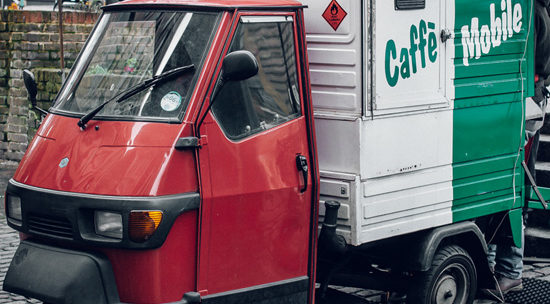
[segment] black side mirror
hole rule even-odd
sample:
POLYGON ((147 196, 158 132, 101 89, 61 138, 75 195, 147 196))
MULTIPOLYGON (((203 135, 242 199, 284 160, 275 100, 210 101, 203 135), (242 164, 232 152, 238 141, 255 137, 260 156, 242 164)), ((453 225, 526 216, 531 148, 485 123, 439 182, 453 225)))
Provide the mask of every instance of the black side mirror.
POLYGON ((238 81, 245 80, 254 76, 258 73, 258 63, 256 59, 252 53, 248 51, 244 50, 238 50, 240 51, 235 51, 225 56, 223 63, 222 69, 223 73, 222 77, 224 81, 238 81))
POLYGON ((23 69, 23 77, 24 83, 28 93, 28 98, 34 108, 43 114, 46 115, 49 113, 37 106, 36 95, 37 97, 37 85, 36 83, 34 74, 30 71, 25 69, 24 71, 23 69))
POLYGON ((33 106, 36 106, 37 85, 36 83, 34 74, 30 71, 26 69, 24 70, 23 71, 23 77, 24 83, 28 93, 28 97, 33 106))
POLYGON ((255 57, 250 51, 244 50, 240 50, 229 53, 223 60, 221 76, 215 84, 207 111, 204 113, 197 126, 198 131, 208 112, 211 108, 215 101, 217 96, 224 84, 230 81, 240 81, 245 80, 257 75, 259 68, 258 62, 255 57))

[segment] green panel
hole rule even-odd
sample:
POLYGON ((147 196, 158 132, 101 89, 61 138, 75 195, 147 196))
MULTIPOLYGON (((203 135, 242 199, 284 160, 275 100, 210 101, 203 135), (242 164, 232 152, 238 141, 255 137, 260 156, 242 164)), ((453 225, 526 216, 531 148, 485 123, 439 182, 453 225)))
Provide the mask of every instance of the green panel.
POLYGON ((453 140, 453 163, 457 164, 468 161, 475 161, 486 158, 497 157, 517 152, 523 139, 521 130, 522 112, 522 106, 520 102, 514 103, 495 104, 454 110, 454 118, 453 127, 454 131, 453 140))
MULTIPOLYGON (((512 189, 505 189, 476 195, 467 197, 462 199, 455 199, 453 206, 454 210, 458 210, 460 209, 467 208, 471 205, 484 201, 497 201, 505 197, 509 197, 514 195, 512 189)), ((522 187, 516 187, 516 194, 520 193, 522 187)), ((514 207, 518 207, 519 206, 514 205, 514 207)), ((517 201, 516 204, 520 204, 517 201)))
MULTIPOLYGON (((509 74, 518 73, 518 60, 516 55, 506 54, 508 55, 482 57, 478 61, 471 63, 467 66, 463 65, 462 60, 455 60, 455 77, 458 79, 471 76, 473 73, 477 76, 486 76, 498 74, 509 74)), ((527 70, 527 62, 524 58, 522 61, 522 70, 527 70)))
MULTIPOLYGON (((498 77, 503 79, 496 79, 489 80, 484 78, 466 79, 467 82, 463 83, 456 83, 461 81, 455 80, 456 98, 465 98, 498 94, 517 92, 521 91, 522 85, 526 81, 511 75, 507 77, 498 77)), ((495 78, 495 76, 490 77, 495 78)))
POLYGON ((463 179, 468 177, 491 173, 504 169, 512 169, 517 159, 517 154, 513 154, 487 159, 483 159, 476 161, 454 165, 454 169, 453 176, 455 180, 463 179))
POLYGON ((523 244, 522 240, 523 226, 523 213, 522 215, 523 210, 521 209, 514 209, 516 210, 512 210, 508 213, 510 222, 513 239, 516 246, 516 247, 521 248, 523 244))
POLYGON ((466 98, 455 100, 455 104, 454 108, 457 109, 474 107, 483 106, 502 103, 510 103, 515 101, 521 99, 521 91, 516 93, 509 93, 505 94, 493 95, 478 97, 466 98))
MULTIPOLYGON (((473 176, 468 178, 457 180, 455 178, 454 187, 454 198, 459 204, 458 200, 469 197, 480 196, 484 194, 506 189, 510 189, 510 193, 512 192, 513 184, 514 183, 513 179, 512 170, 508 171, 503 171, 477 176, 473 176)), ((516 177, 516 185, 520 185, 521 179, 517 169, 515 177, 516 177)))
MULTIPOLYGON (((505 75, 497 74, 493 74, 486 76, 482 76, 476 75, 473 78, 470 74, 468 79, 468 77, 457 79, 455 79, 455 86, 467 85, 476 82, 490 83, 493 82, 497 83, 513 79, 518 81, 522 80, 519 74, 515 73, 516 74, 503 74, 505 75)), ((461 89, 457 87, 455 90, 460 91, 461 89)), ((492 94, 483 94, 480 96, 490 95, 492 94)), ((461 97, 456 96, 457 99, 460 99, 461 97)), ((510 89, 505 90, 510 92, 510 89)))
MULTIPOLYGON (((512 40, 509 40, 503 43, 498 47, 491 51, 490 55, 498 55, 514 53, 517 54, 522 54, 525 50, 524 39, 516 39, 512 40)), ((456 33, 455 40, 456 46, 461 52, 456 54, 456 59, 460 58, 462 61, 463 55, 463 51, 462 47, 463 45, 461 41, 462 36, 460 31, 456 33)), ((517 34, 524 36, 523 31, 517 34)))
POLYGON ((454 190, 453 213, 453 222, 465 220, 498 212, 520 208, 523 204, 523 169, 520 163, 523 158, 523 152, 519 149, 523 146, 524 136, 522 124, 524 112, 523 107, 525 98, 532 95, 534 85, 533 80, 532 31, 528 31, 530 20, 531 1, 525 0, 498 1, 494 0, 455 0, 455 24, 454 28, 455 56, 454 60, 455 68, 454 80, 455 94, 453 117, 453 184, 454 190), (502 28, 497 25, 510 20, 507 16, 512 16, 513 36, 503 35, 502 28))
POLYGON ((512 209, 516 205, 518 201, 521 201, 521 196, 517 195, 515 204, 512 195, 508 195, 498 200, 484 200, 478 201, 474 204, 467 205, 460 207, 462 208, 453 207, 453 221, 455 222, 467 220, 483 216, 500 212, 512 209))

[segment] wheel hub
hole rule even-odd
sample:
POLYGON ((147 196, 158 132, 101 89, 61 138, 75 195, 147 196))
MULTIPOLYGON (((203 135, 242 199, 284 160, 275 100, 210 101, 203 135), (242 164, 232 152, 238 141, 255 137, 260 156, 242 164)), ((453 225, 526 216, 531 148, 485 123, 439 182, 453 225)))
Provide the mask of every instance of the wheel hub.
POLYGON ((445 275, 441 277, 435 290, 435 303, 440 304, 453 304, 456 298, 457 292, 457 283, 452 275, 445 275))
POLYGON ((468 287, 468 283, 469 277, 463 265, 456 263, 447 265, 435 282, 432 290, 431 303, 434 304, 465 304, 467 300, 467 297, 470 291, 468 287))

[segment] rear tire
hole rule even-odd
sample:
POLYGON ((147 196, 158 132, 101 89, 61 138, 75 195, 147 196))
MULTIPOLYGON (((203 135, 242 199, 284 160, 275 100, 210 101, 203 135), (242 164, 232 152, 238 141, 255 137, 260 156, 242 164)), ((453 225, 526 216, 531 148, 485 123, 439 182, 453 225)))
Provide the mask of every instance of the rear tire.
POLYGON ((476 292, 477 284, 477 275, 475 265, 469 254, 462 247, 455 245, 450 245, 438 250, 434 257, 432 264, 429 270, 420 274, 414 278, 414 282, 407 296, 407 303, 412 304, 469 304, 473 303, 476 292))

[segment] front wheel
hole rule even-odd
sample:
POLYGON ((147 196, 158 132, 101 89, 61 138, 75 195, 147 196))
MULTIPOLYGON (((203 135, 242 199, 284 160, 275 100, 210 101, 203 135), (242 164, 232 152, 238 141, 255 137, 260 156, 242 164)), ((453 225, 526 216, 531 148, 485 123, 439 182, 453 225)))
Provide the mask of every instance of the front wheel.
POLYGON ((469 304, 473 303, 477 286, 477 276, 475 266, 470 256, 462 247, 455 245, 450 245, 438 250, 434 257, 432 264, 429 270, 420 274, 414 281, 415 282, 409 291, 407 297, 407 303, 412 304, 469 304))

